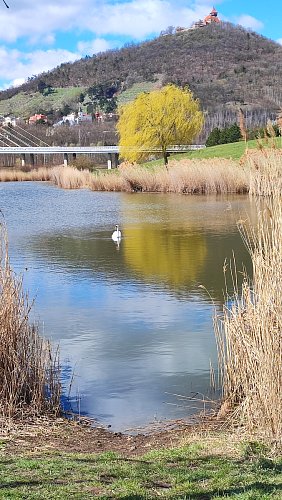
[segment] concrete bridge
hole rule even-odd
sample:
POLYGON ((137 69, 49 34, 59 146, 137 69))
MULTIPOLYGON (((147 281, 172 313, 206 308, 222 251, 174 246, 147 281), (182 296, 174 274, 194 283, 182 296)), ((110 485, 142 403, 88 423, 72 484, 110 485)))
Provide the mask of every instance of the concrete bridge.
MULTIPOLYGON (((32 167, 35 162, 35 155, 62 155, 64 165, 67 166, 70 156, 74 162, 78 154, 88 155, 89 154, 103 154, 107 155, 107 165, 108 169, 118 166, 119 152, 119 146, 91 146, 87 147, 75 146, 51 146, 27 130, 19 126, 13 128, 8 126, 0 127, 0 155, 20 155, 22 167, 26 166, 27 156, 29 159, 29 163, 32 167)), ((176 145, 168 148, 168 153, 172 152, 177 153, 205 148, 201 145, 176 145)), ((152 153, 161 153, 161 149, 153 148, 149 150, 140 148, 140 150, 152 153)))
MULTIPOLYGON (((119 146, 114 145, 112 146, 91 146, 87 147, 73 146, 50 146, 46 145, 42 146, 17 146, 14 145, 10 146, 0 146, 0 155, 15 154, 21 156, 21 161, 23 168, 26 164, 28 154, 29 160, 29 164, 33 167, 35 155, 47 155, 62 154, 64 166, 67 166, 70 156, 74 161, 78 154, 88 155, 89 154, 103 154, 107 155, 107 165, 108 169, 118 166, 119 152, 119 146)), ((202 145, 177 145, 169 147, 167 151, 170 153, 179 153, 202 149, 206 147, 202 145)), ((153 148, 149 150, 145 149, 140 149, 143 151, 147 151, 151 153, 161 153, 161 149, 153 148)))

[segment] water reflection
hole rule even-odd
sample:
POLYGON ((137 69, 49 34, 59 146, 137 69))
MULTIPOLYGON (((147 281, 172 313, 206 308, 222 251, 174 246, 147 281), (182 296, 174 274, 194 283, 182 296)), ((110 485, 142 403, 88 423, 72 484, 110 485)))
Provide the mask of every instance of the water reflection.
MULTIPOLYGON (((246 211, 250 212, 249 201, 244 197, 227 200, 213 197, 190 197, 149 195, 128 195, 120 194, 121 205, 119 217, 122 221, 123 238, 117 243, 110 241, 110 231, 104 229, 102 220, 101 226, 89 231, 84 224, 78 229, 61 232, 45 233, 36 237, 31 244, 31 249, 39 258, 52 261, 56 265, 63 267, 66 272, 75 273, 88 272, 90 277, 95 273, 96 279, 122 282, 141 281, 156 288, 164 288, 180 298, 187 298, 187 294, 199 296, 204 300, 222 304, 224 300, 225 281, 223 271, 224 261, 232 260, 234 254, 240 271, 244 265, 250 268, 250 262, 248 254, 241 240, 236 224, 238 218, 246 217, 246 211), (117 250, 117 254, 113 256, 113 248, 117 250)), ((228 282, 229 290, 232 284, 228 282)))
POLYGON ((247 197, 190 197, 170 195, 133 195, 114 193, 93 193, 86 191, 63 191, 44 184, 26 184, 0 185, 0 207, 6 215, 10 238, 12 262, 17 271, 28 268, 24 281, 32 296, 37 296, 33 313, 35 319, 40 321, 45 335, 60 343, 65 376, 70 378, 70 367, 75 370, 72 398, 75 407, 77 394, 81 395, 80 410, 112 425, 116 430, 146 423, 154 418, 170 418, 186 416, 190 410, 166 404, 175 401, 168 393, 189 394, 193 391, 209 392, 209 360, 215 362, 216 357, 212 323, 213 305, 209 294, 198 285, 204 285, 218 306, 222 305, 224 282, 222 269, 225 258, 231 258, 234 249, 239 267, 242 262, 247 263, 247 255, 236 227, 236 220, 252 210, 247 197), (123 235, 118 248, 112 240, 111 236, 115 223, 120 223, 123 235))
POLYGON ((207 242, 203 235, 191 232, 185 225, 176 227, 172 226, 168 223, 166 227, 160 228, 148 223, 134 228, 127 227, 125 232, 124 251, 124 256, 126 264, 133 270, 138 272, 145 280, 164 282, 175 288, 186 283, 190 283, 196 280, 201 269, 205 263, 207 255, 207 242))

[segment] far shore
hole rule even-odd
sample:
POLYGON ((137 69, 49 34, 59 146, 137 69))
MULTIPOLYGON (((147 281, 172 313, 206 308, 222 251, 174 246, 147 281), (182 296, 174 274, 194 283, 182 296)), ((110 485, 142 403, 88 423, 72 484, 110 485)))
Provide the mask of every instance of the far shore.
POLYGON ((48 181, 57 186, 64 189, 78 189, 83 188, 95 191, 138 192, 192 194, 226 194, 231 193, 236 194, 247 193, 249 189, 249 166, 231 159, 215 158, 216 159, 192 160, 171 160, 167 168, 158 165, 151 168, 144 166, 125 164, 121 164, 118 169, 108 171, 104 170, 92 172, 88 170, 80 170, 74 167, 59 166, 50 168, 44 167, 28 171, 16 170, 0 170, 0 182, 19 181, 48 181))

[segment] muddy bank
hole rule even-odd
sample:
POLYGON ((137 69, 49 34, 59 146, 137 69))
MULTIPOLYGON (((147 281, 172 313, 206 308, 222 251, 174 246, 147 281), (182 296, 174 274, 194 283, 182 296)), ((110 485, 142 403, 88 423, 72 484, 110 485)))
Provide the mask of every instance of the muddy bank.
POLYGON ((176 446, 187 436, 207 434, 207 432, 219 430, 221 426, 220 422, 214 418, 205 418, 195 423, 189 423, 182 421, 176 421, 156 424, 135 434, 124 434, 120 432, 113 432, 109 429, 91 425, 88 421, 76 422, 67 420, 63 418, 43 418, 28 422, 13 423, 8 426, 2 427, 0 440, 4 446, 4 453, 14 455, 29 452, 33 453, 53 451, 73 453, 96 453, 108 451, 114 451, 126 457, 141 455, 153 449, 157 449, 176 446))

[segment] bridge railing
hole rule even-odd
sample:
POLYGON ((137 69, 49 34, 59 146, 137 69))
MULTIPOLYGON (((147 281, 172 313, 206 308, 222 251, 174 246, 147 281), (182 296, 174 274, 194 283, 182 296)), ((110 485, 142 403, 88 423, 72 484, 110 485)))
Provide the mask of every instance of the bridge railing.
MULTIPOLYGON (((0 154, 10 154, 14 153, 33 154, 51 154, 62 153, 93 154, 114 153, 118 154, 120 150, 119 146, 111 145, 113 146, 90 146, 86 147, 76 146, 31 146, 13 145, 11 146, 0 146, 0 154)), ((167 147, 167 152, 183 152, 204 149, 205 145, 177 145, 167 147)), ((160 153, 162 152, 160 148, 129 148, 131 147, 123 149, 152 153, 160 153)))

